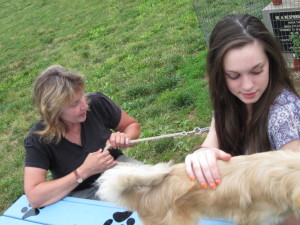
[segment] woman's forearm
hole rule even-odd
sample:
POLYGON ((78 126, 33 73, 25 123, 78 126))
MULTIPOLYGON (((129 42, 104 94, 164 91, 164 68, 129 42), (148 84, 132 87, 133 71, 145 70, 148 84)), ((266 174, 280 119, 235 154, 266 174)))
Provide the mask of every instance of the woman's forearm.
POLYGON ((59 179, 48 181, 44 181, 37 184, 30 184, 24 185, 25 189, 25 193, 32 208, 39 208, 44 206, 49 205, 58 201, 69 194, 72 190, 78 186, 75 175, 72 172, 64 177, 59 179))

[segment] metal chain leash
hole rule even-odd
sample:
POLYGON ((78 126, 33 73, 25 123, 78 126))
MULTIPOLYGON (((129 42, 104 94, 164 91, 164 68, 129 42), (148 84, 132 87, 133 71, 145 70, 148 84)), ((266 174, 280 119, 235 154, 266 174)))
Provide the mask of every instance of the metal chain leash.
MULTIPOLYGON (((191 131, 185 131, 177 133, 170 134, 158 136, 151 137, 138 139, 133 140, 129 140, 130 145, 131 144, 135 144, 137 143, 150 141, 157 140, 161 139, 174 137, 181 136, 186 136, 192 134, 201 135, 202 133, 210 130, 210 127, 201 128, 197 127, 196 127, 191 131)), ((110 144, 106 146, 103 151, 104 151, 108 150, 111 146, 110 144)))

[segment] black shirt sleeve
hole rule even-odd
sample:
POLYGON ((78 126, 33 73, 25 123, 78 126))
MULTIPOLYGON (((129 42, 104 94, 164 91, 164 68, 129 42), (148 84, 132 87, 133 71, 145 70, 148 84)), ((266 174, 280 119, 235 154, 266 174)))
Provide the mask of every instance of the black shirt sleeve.
POLYGON ((88 96, 90 103, 91 101, 90 107, 90 111, 96 114, 95 116, 100 116, 104 123, 104 126, 108 128, 112 129, 116 128, 120 121, 121 117, 121 110, 119 106, 118 106, 110 99, 105 95, 101 93, 97 92, 98 93, 90 93, 88 96))
POLYGON ((51 167, 50 166, 51 157, 47 149, 47 144, 43 143, 40 139, 38 135, 34 133, 37 130, 42 129, 42 121, 39 121, 30 131, 28 136, 25 138, 24 142, 24 146, 26 150, 25 162, 25 166, 30 167, 35 167, 47 170, 51 167))

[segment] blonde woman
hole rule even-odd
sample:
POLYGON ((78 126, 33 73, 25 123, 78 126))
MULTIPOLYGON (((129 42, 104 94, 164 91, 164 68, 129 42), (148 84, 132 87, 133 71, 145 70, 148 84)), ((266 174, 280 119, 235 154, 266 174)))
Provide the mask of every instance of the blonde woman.
POLYGON ((41 118, 32 128, 24 141, 24 146, 26 150, 25 166, 24 171, 24 189, 31 206, 36 208, 45 206, 60 200, 67 195, 84 198, 95 199, 95 192, 94 181, 106 170, 117 164, 117 161, 139 162, 123 155, 119 148, 123 148, 130 147, 127 140, 139 138, 140 132, 140 127, 137 121, 121 109, 110 99, 102 93, 93 93, 85 94, 85 83, 82 76, 65 70, 62 66, 54 65, 45 70, 36 80, 34 86, 34 103, 39 111, 41 118), (50 170, 52 175, 53 180, 47 180, 47 171, 50 170), (109 143, 112 147, 107 151, 101 151, 109 143))

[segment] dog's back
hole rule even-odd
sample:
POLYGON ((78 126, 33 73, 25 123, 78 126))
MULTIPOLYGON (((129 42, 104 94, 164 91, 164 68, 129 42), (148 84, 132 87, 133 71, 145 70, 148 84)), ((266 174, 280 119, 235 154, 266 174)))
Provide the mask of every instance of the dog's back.
POLYGON ((233 221, 238 224, 261 224, 265 225, 274 224, 282 217, 291 212, 300 213, 300 172, 299 153, 287 151, 275 151, 251 155, 234 157, 229 162, 217 161, 222 178, 222 184, 215 190, 201 189, 196 181, 191 181, 187 178, 184 164, 171 165, 167 164, 159 164, 154 166, 121 164, 103 174, 98 181, 100 187, 97 194, 104 200, 113 202, 119 206, 138 211, 139 216, 145 225, 155 224, 160 225, 195 225, 201 217, 222 218, 233 221))
POLYGON ((234 157, 228 162, 219 161, 218 164, 222 179, 222 184, 217 188, 215 192, 210 192, 211 203, 210 206, 215 212, 205 215, 219 217, 234 221, 238 224, 259 224, 263 225, 276 224, 288 214, 293 212, 296 216, 300 216, 300 153, 280 150, 281 151, 272 151, 250 155, 234 157))

